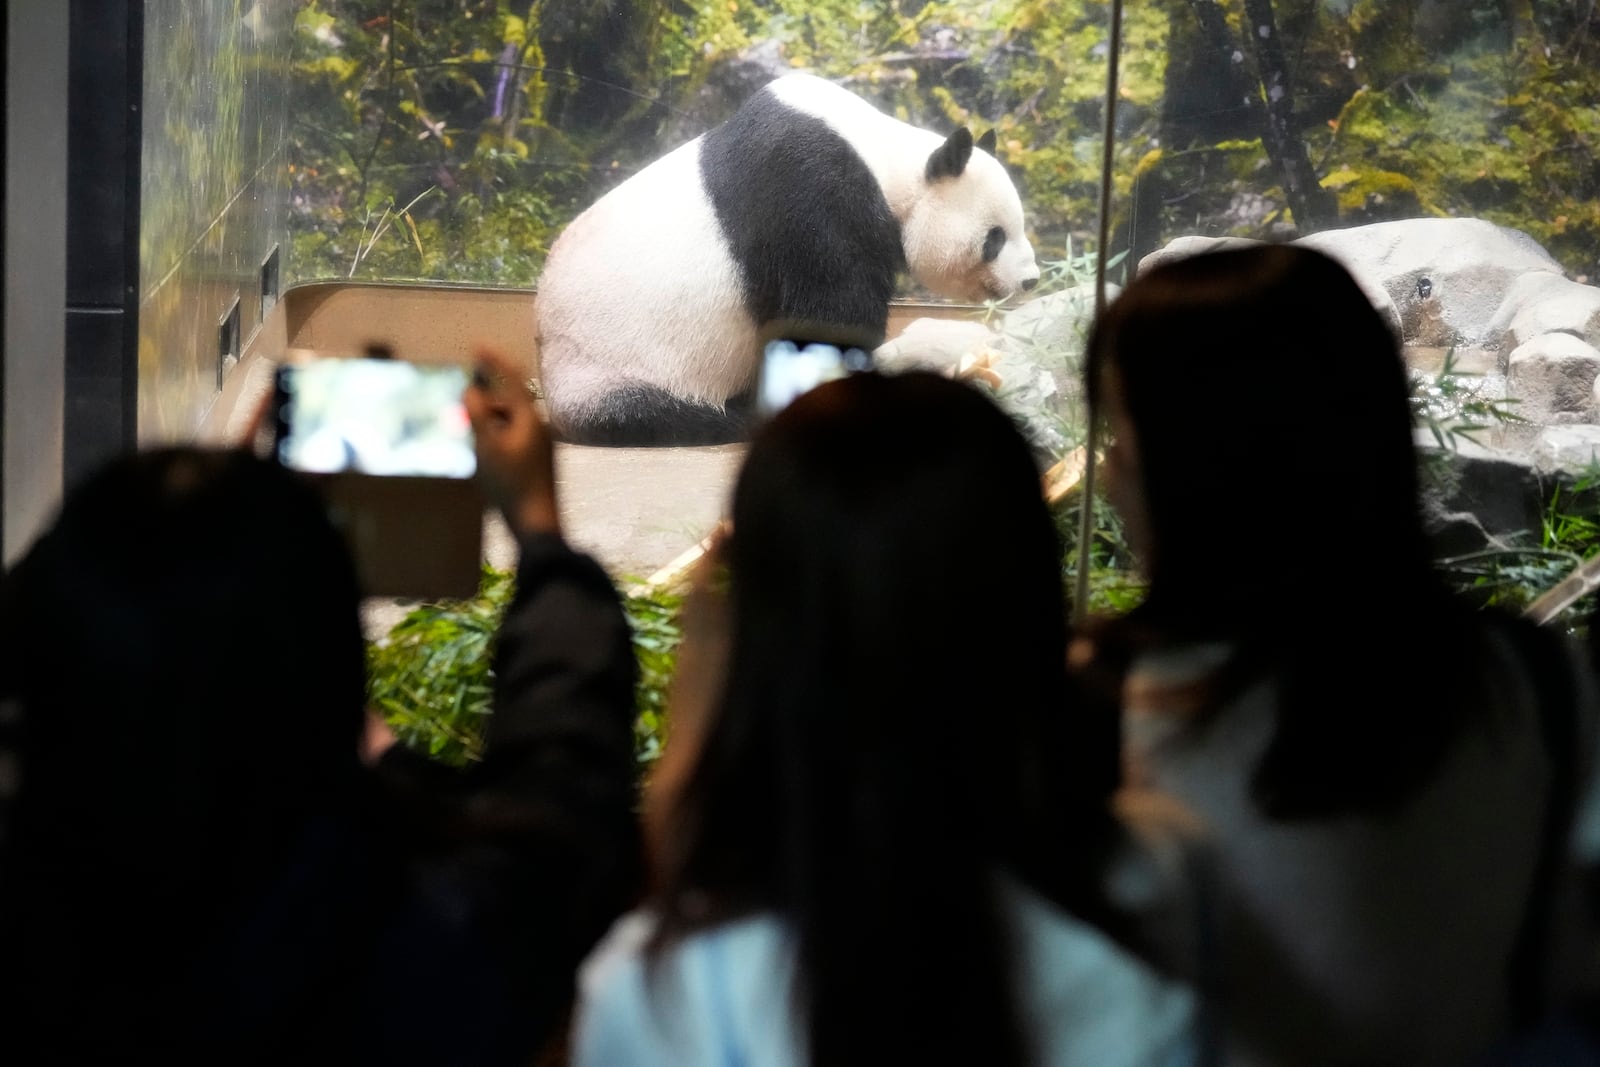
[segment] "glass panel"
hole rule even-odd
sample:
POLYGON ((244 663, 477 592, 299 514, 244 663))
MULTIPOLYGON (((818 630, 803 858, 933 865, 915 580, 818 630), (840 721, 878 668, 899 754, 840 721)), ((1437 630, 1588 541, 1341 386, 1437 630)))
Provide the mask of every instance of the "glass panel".
MULTIPOLYGON (((616 3, 529 4, 490 0, 315 0, 298 10, 291 142, 293 255, 286 257, 295 280, 408 281, 541 289, 540 305, 552 302, 546 256, 574 218, 655 161, 726 120, 763 85, 794 70, 818 74, 903 123, 945 136, 963 125, 1002 163, 1001 182, 1019 195, 1025 224, 995 240, 992 272, 1025 239, 1036 263, 991 291, 945 284, 928 265, 948 252, 977 266, 988 239, 990 203, 943 209, 962 238, 939 236, 920 252, 905 218, 898 232, 912 271, 903 272, 882 358, 889 367, 929 363, 987 385, 1024 422, 1046 465, 1071 454, 1083 438, 1076 367, 1092 306, 1111 9, 1103 0, 627 0, 616 3), (1036 271, 1036 287, 998 299, 1036 271)), ((611 245, 591 281, 593 301, 574 298, 575 315, 596 317, 602 303, 631 328, 638 324, 613 268, 654 255, 670 272, 698 271, 692 247, 641 232, 611 245)), ((930 149, 896 155, 893 136, 871 135, 853 145, 877 171, 922 180, 930 149)), ((1133 21, 1143 69, 1157 68, 1166 23, 1146 10, 1133 21)), ((671 219, 704 190, 683 182, 650 193, 659 215, 671 219)), ((562 426, 548 335, 539 367, 552 413, 562 426)), ((706 524, 698 513, 692 520, 646 518, 632 525, 695 526, 695 541, 706 524)), ((571 470, 604 462, 603 456, 572 450, 571 470)), ((708 477, 726 479, 730 463, 714 459, 708 477)), ((723 395, 752 387, 755 371, 723 395)))
POLYGON ((1600 135, 1600 66, 1593 61, 1600 21, 1591 5, 1520 0, 1225 0, 1131 6, 1122 93, 1118 218, 1124 243, 1139 257, 1174 237, 1193 234, 1274 238, 1399 219, 1476 217, 1522 230, 1539 242, 1579 282, 1600 272, 1600 170, 1594 166, 1594 139, 1600 135))
MULTIPOLYGON (((1522 470, 1582 469, 1600 455, 1600 420, 1593 386, 1600 367, 1600 107, 1600 12, 1594 4, 1531 0, 1171 0, 1130 6, 1116 146, 1115 248, 1136 265, 1155 252, 1204 249, 1220 238, 1299 239, 1341 258, 1400 332, 1416 385, 1420 429, 1446 453, 1459 481, 1475 440, 1522 470)), ((1548 494, 1528 473, 1489 486, 1475 504, 1446 482, 1433 485, 1452 504, 1475 511, 1492 536, 1518 549, 1469 577, 1498 582, 1505 566, 1547 571, 1523 589, 1545 584, 1596 547, 1596 502, 1567 494, 1546 515, 1513 501, 1548 494), (1554 513, 1588 519, 1566 542, 1544 520, 1554 513)))
POLYGON ((192 436, 247 341, 265 319, 262 264, 287 238, 284 146, 289 100, 287 74, 291 42, 289 7, 261 2, 242 10, 238 0, 152 0, 144 5, 144 66, 141 141, 138 433, 144 443, 192 436))

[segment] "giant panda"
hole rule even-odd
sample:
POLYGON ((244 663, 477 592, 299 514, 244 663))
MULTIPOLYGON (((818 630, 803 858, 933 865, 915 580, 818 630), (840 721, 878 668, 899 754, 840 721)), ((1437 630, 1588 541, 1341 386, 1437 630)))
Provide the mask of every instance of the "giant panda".
POLYGON ((551 423, 559 438, 578 443, 625 445, 718 443, 743 436, 745 406, 757 372, 762 331, 771 323, 795 319, 849 328, 881 342, 886 333, 889 303, 902 269, 933 292, 958 300, 1002 299, 1036 285, 1039 275, 1015 186, 993 154, 993 131, 976 143, 964 126, 946 137, 896 120, 822 77, 796 73, 780 77, 757 92, 726 122, 651 163, 583 211, 556 240, 539 279, 535 300, 542 386, 551 423))

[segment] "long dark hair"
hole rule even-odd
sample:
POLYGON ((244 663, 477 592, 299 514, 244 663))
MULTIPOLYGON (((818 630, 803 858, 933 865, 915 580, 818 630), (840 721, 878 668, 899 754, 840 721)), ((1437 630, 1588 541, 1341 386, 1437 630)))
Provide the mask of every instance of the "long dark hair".
POLYGON ((1065 695, 1065 627, 1059 543, 1027 444, 1004 414, 972 388, 928 373, 858 375, 819 387, 792 404, 756 436, 736 486, 729 553, 733 634, 726 691, 697 763, 670 820, 660 945, 706 923, 761 909, 779 914, 798 935, 798 1005, 807 1021, 811 1063, 834 1065, 916 1062, 1024 1063, 1028 1053, 1010 993, 1008 938, 992 892, 997 871, 1010 871, 1082 915, 1098 914, 1097 878, 1110 830, 1105 801, 1118 773, 1115 728, 1074 718, 1065 695))
POLYGON ((1250 678, 1276 677, 1280 696, 1276 730, 1252 783, 1257 800, 1268 812, 1287 817, 1385 809, 1402 801, 1427 781, 1458 733, 1468 686, 1451 682, 1452 671, 1423 671, 1418 665, 1461 656, 1473 631, 1469 614, 1451 601, 1433 573, 1420 507, 1408 383, 1396 336, 1352 277, 1333 259, 1307 248, 1264 244, 1172 260, 1136 277, 1095 326, 1089 344, 1085 381, 1093 415, 1104 419, 1113 382, 1134 430, 1151 545, 1148 599, 1126 621, 1106 631, 1110 645, 1118 640, 1225 640, 1236 646, 1236 659, 1213 703, 1250 678))
POLYGON ((202 973, 260 893, 302 848, 308 821, 354 803, 364 691, 364 661, 356 576, 347 552, 314 491, 274 464, 240 453, 173 448, 116 459, 69 494, 58 520, 6 577, 0 603, 7 658, 3 692, 21 707, 15 748, 21 779, 0 846, 0 937, 7 1036, 29 1030, 50 1032, 63 1059, 176 1049, 202 1027, 205 1011, 176 997, 204 990, 202 973))

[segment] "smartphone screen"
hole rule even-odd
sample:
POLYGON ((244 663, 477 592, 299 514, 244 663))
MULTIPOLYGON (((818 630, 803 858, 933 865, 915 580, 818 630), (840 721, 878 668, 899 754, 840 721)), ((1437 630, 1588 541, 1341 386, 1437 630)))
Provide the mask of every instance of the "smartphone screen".
POLYGON ((843 377, 851 372, 871 370, 873 363, 870 351, 859 346, 843 346, 822 342, 780 338, 769 341, 765 347, 757 400, 759 411, 766 416, 780 410, 801 394, 824 382, 843 377))
POLYGON ((329 358, 279 367, 276 384, 277 457, 282 464, 295 470, 325 474, 352 472, 375 475, 468 478, 474 474, 476 463, 472 431, 461 397, 468 380, 466 369, 449 365, 422 365, 393 359, 329 358))

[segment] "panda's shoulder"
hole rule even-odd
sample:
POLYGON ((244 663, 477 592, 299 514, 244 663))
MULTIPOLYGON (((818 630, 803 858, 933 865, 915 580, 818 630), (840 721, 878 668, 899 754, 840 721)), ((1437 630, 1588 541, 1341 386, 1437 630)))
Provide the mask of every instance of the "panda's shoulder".
POLYGON ((862 106, 870 106, 850 91, 825 78, 810 73, 797 71, 782 75, 764 85, 764 91, 779 100, 795 105, 813 102, 836 104, 846 101, 862 106))
POLYGON ((768 83, 756 96, 794 111, 827 120, 882 120, 887 117, 871 104, 851 91, 824 78, 803 71, 784 75, 768 83))

